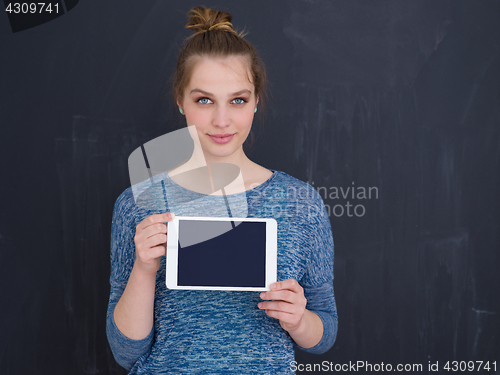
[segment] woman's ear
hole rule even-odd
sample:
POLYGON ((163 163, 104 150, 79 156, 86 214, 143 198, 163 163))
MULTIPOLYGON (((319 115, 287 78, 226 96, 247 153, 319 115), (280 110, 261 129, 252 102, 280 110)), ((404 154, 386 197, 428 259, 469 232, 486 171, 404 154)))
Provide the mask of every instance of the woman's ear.
POLYGON ((181 102, 180 98, 177 98, 176 102, 178 106, 179 112, 183 115, 184 115, 183 108, 182 110, 181 102))

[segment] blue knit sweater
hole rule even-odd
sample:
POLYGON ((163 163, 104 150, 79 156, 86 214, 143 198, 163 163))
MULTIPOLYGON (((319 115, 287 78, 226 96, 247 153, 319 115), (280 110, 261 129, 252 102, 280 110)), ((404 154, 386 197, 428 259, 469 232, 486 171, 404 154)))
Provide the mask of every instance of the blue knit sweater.
MULTIPOLYGON (((145 182, 126 189, 118 198, 114 206, 111 239, 111 289, 107 317, 107 333, 109 344, 118 363, 135 374, 293 374, 294 346, 297 346, 276 319, 269 317, 256 306, 261 300, 258 292, 184 290, 168 290, 165 283, 165 256, 157 273, 154 312, 154 328, 144 340, 133 340, 123 335, 113 321, 113 311, 124 290, 135 260, 134 238, 136 225, 148 215, 170 211, 180 216, 198 216, 227 217, 227 205, 222 196, 205 196, 180 187, 165 174, 154 175, 154 184, 145 182)), ((333 288, 333 240, 330 222, 322 199, 313 187, 283 172, 273 170, 272 177, 257 187, 242 193, 227 196, 234 217, 239 217, 237 210, 249 207, 247 217, 275 218, 278 225, 278 280, 295 278, 304 289, 308 309, 316 313, 324 324, 324 333, 320 342, 313 348, 299 348, 307 352, 321 354, 331 348, 337 335, 337 316, 333 288)))

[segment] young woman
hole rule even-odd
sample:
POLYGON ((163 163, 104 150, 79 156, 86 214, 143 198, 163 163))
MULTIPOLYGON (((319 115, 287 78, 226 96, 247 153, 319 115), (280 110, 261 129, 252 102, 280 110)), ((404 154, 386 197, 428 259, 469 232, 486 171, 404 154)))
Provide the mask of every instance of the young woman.
MULTIPOLYGON (((267 293, 187 290, 168 290, 165 285, 166 223, 172 219, 172 214, 188 216, 228 216, 215 208, 224 206, 221 196, 207 196, 188 208, 167 203, 167 212, 136 206, 131 188, 124 191, 116 201, 113 214, 111 246, 111 290, 107 318, 107 335, 115 360, 133 374, 225 374, 294 374, 294 346, 311 353, 324 353, 332 346, 337 334, 337 318, 333 287, 333 239, 329 219, 322 199, 311 186, 279 171, 265 168, 253 162, 244 154, 243 145, 251 130, 254 114, 265 99, 266 73, 254 47, 232 28, 230 13, 200 7, 190 10, 190 20, 186 27, 196 31, 179 55, 173 90, 180 113, 185 116, 187 125, 194 125, 207 163, 229 163, 239 166, 243 178, 245 191, 239 193, 248 203, 248 217, 272 217, 278 221, 278 281, 267 293)), ((175 182, 176 169, 158 176, 169 196, 200 197, 195 187, 183 186, 175 182)))

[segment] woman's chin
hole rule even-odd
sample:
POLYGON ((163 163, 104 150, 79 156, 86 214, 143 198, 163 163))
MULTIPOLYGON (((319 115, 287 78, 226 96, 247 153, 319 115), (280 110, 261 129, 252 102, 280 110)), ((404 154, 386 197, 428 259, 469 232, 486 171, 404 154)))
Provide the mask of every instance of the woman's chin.
POLYGON ((224 149, 220 147, 210 147, 207 149, 205 149, 204 154, 206 159, 215 162, 224 162, 224 159, 233 159, 238 157, 239 149, 242 153, 242 149, 240 146, 240 148, 236 150, 233 148, 225 148, 224 146, 224 149))

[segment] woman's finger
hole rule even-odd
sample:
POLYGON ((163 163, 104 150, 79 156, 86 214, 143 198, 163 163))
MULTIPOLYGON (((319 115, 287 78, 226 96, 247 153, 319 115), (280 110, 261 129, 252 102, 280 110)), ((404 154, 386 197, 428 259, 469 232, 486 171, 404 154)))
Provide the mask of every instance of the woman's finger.
POLYGON ((166 234, 168 230, 167 225, 162 223, 165 221, 168 222, 172 220, 176 216, 172 213, 161 214, 151 215, 147 217, 137 225, 136 230, 135 239, 136 245, 139 243, 143 243, 147 239, 154 236, 159 233, 166 234))
POLYGON ((142 262, 147 263, 152 261, 162 256, 166 255, 166 247, 161 245, 160 246, 156 246, 148 249, 148 251, 146 252, 141 253, 140 256, 142 262))
POLYGON ((166 224, 159 223, 155 223, 135 233, 140 238, 146 240, 158 234, 162 234, 166 235, 168 229, 166 224))
POLYGON ((270 287, 271 291, 276 290, 281 290, 286 289, 291 290, 297 293, 303 292, 303 288, 300 285, 295 279, 291 278, 291 279, 282 280, 272 284, 270 287))
POLYGON ((167 241, 167 234, 165 233, 157 233, 145 239, 144 244, 145 248, 152 248, 161 245, 165 244, 167 241))
POLYGON ((279 311, 289 313, 291 314, 299 312, 300 310, 297 306, 291 303, 286 302, 282 301, 263 301, 265 302, 260 302, 258 305, 260 309, 264 310, 268 310, 279 311))
POLYGON ((154 214, 147 217, 143 220, 137 225, 136 230, 143 230, 148 227, 157 223, 163 223, 168 222, 174 219, 176 214, 172 213, 163 213, 161 214, 154 214))
POLYGON ((299 300, 300 299, 300 295, 290 290, 280 290, 276 291, 272 291, 262 292, 259 296, 264 300, 280 300, 290 302, 292 303, 299 300))

